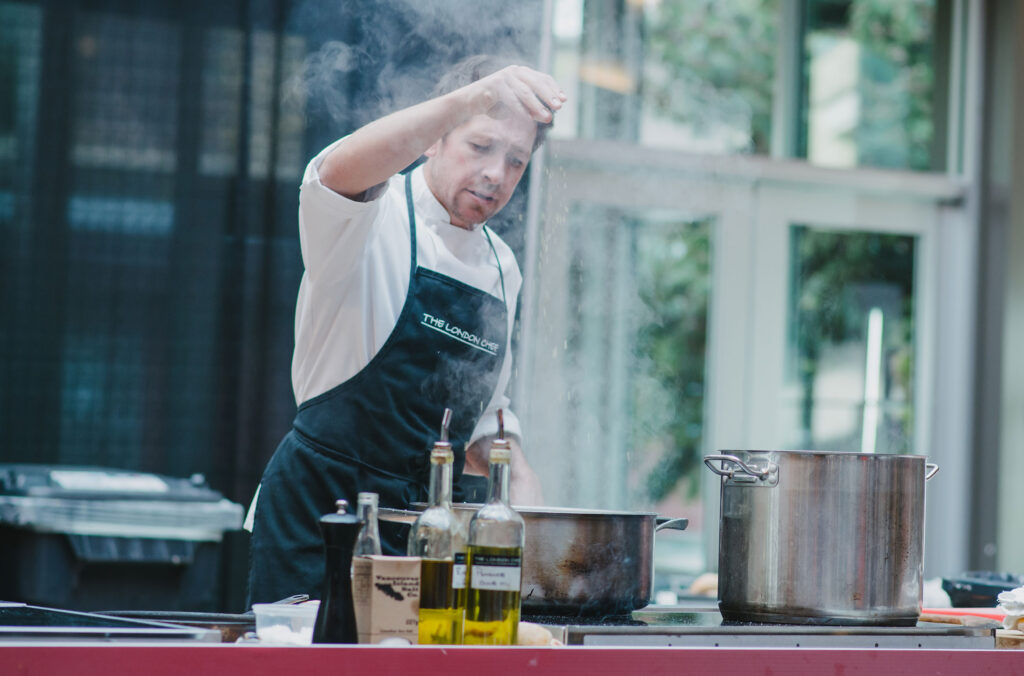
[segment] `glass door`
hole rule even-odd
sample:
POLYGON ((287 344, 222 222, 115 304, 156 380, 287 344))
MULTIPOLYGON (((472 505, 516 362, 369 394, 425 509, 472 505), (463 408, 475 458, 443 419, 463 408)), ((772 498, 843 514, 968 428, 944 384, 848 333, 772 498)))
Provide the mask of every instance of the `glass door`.
POLYGON ((974 240, 962 206, 929 191, 942 185, 940 177, 930 177, 931 185, 897 186, 899 174, 858 171, 848 173, 843 187, 799 179, 758 189, 751 236, 757 240, 750 296, 749 384, 750 400, 745 440, 747 448, 805 449, 925 455, 943 470, 927 483, 929 494, 942 496, 927 501, 925 575, 936 575, 965 566, 969 467, 970 396, 974 257, 974 240))
MULTIPOLYGON (((639 510, 690 518, 688 531, 658 537, 658 583, 681 592, 695 575, 706 569, 705 546, 708 524, 704 517, 707 386, 711 307, 720 289, 712 290, 718 264, 746 247, 729 245, 728 236, 741 230, 749 200, 746 188, 715 183, 702 173, 671 164, 658 171, 647 166, 652 152, 625 146, 553 141, 549 149, 543 216, 536 237, 536 259, 526 265, 517 405, 524 422, 527 454, 543 479, 548 504, 578 507, 639 510)), ((726 282, 721 290, 727 297, 739 291, 726 282)))
POLYGON ((839 195, 795 187, 765 189, 760 196, 758 214, 759 241, 755 309, 758 339, 752 347, 756 398, 752 415, 751 435, 778 448, 871 452, 913 453, 927 442, 928 395, 921 388, 920 351, 933 337, 919 321, 934 315, 933 287, 927 280, 934 227, 938 213, 934 205, 846 194, 839 195))
MULTIPOLYGON (((532 255, 526 265, 516 401, 526 427, 526 453, 543 477, 548 504, 652 511, 691 518, 691 528, 679 538, 659 539, 659 569, 680 576, 716 568, 719 480, 702 465, 703 454, 730 449, 806 449, 926 455, 945 470, 928 483, 948 499, 929 502, 928 531, 963 522, 967 502, 970 353, 971 329, 962 319, 971 311, 973 241, 956 184, 943 177, 861 169, 829 172, 804 165, 748 158, 722 160, 605 142, 551 141, 545 173, 544 197, 532 255)), ((926 537, 935 567, 957 568, 965 526, 953 534, 942 532, 926 537)))

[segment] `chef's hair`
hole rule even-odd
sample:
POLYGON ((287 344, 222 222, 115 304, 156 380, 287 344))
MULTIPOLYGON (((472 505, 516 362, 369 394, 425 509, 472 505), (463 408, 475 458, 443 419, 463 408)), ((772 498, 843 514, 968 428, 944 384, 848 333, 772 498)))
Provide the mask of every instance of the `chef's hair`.
MULTIPOLYGON (((508 66, 515 65, 527 65, 521 61, 507 57, 484 54, 478 54, 466 58, 457 63, 440 78, 432 93, 432 99, 449 93, 494 73, 508 66)), ((533 147, 534 151, 542 145, 553 122, 537 122, 537 128, 533 147)))

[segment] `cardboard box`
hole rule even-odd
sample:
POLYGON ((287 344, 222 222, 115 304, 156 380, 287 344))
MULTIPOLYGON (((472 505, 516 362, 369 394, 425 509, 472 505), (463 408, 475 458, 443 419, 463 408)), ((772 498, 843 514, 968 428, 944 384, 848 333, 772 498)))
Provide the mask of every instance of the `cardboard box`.
POLYGON ((369 556, 353 558, 353 596, 359 643, 377 643, 387 638, 403 638, 415 645, 418 641, 418 625, 421 557, 369 556))

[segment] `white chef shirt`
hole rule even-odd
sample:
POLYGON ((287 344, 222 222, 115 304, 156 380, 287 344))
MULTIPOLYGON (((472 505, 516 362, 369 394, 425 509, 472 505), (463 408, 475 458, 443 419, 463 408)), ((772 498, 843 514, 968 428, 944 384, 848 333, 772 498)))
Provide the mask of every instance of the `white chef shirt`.
MULTIPOLYGON (((394 329, 406 299, 410 278, 410 233, 403 175, 392 176, 382 194, 367 202, 352 201, 321 184, 319 169, 326 155, 346 139, 341 139, 322 151, 307 166, 301 187, 299 206, 300 245, 305 268, 298 293, 295 326, 296 343, 292 366, 293 391, 298 404, 336 387, 362 370, 381 348, 394 329)), ((502 299, 501 279, 495 257, 480 226, 471 231, 451 224, 448 212, 429 190, 420 166, 412 172, 412 191, 417 224, 417 264, 460 281, 502 299)), ((505 432, 521 437, 519 420, 508 408, 506 392, 511 372, 511 336, 522 276, 511 249, 491 230, 491 239, 501 264, 508 315, 508 344, 494 395, 473 432, 470 442, 497 433, 496 409, 505 409, 505 432)))

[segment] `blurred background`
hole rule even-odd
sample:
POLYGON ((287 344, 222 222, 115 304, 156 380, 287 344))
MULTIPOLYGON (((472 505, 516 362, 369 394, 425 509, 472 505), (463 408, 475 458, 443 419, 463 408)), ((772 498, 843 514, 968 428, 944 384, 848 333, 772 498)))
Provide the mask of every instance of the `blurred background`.
MULTIPOLYGON (((493 225, 516 251, 526 277, 517 325, 513 405, 524 422, 526 451, 552 505, 653 511, 692 519, 688 532, 658 537, 657 586, 675 592, 717 565, 718 481, 701 458, 720 449, 813 449, 926 455, 942 469, 928 484, 925 576, 980 570, 1024 572, 1024 545, 1013 527, 1015 478, 1024 474, 1024 364, 1014 345, 1024 344, 1024 46, 1024 8, 1012 0, 523 0, 519 2, 254 0, 210 3, 156 0, 0 1, 0 462, 115 468, 180 477, 199 475, 228 500, 247 506, 265 465, 296 411, 290 380, 295 296, 302 271, 296 221, 298 186, 305 163, 324 146, 372 119, 425 98, 442 71, 464 56, 484 51, 518 56, 553 74, 571 97, 514 199, 493 225)), ((209 610, 242 611, 248 536, 229 530, 221 545, 209 610)))

